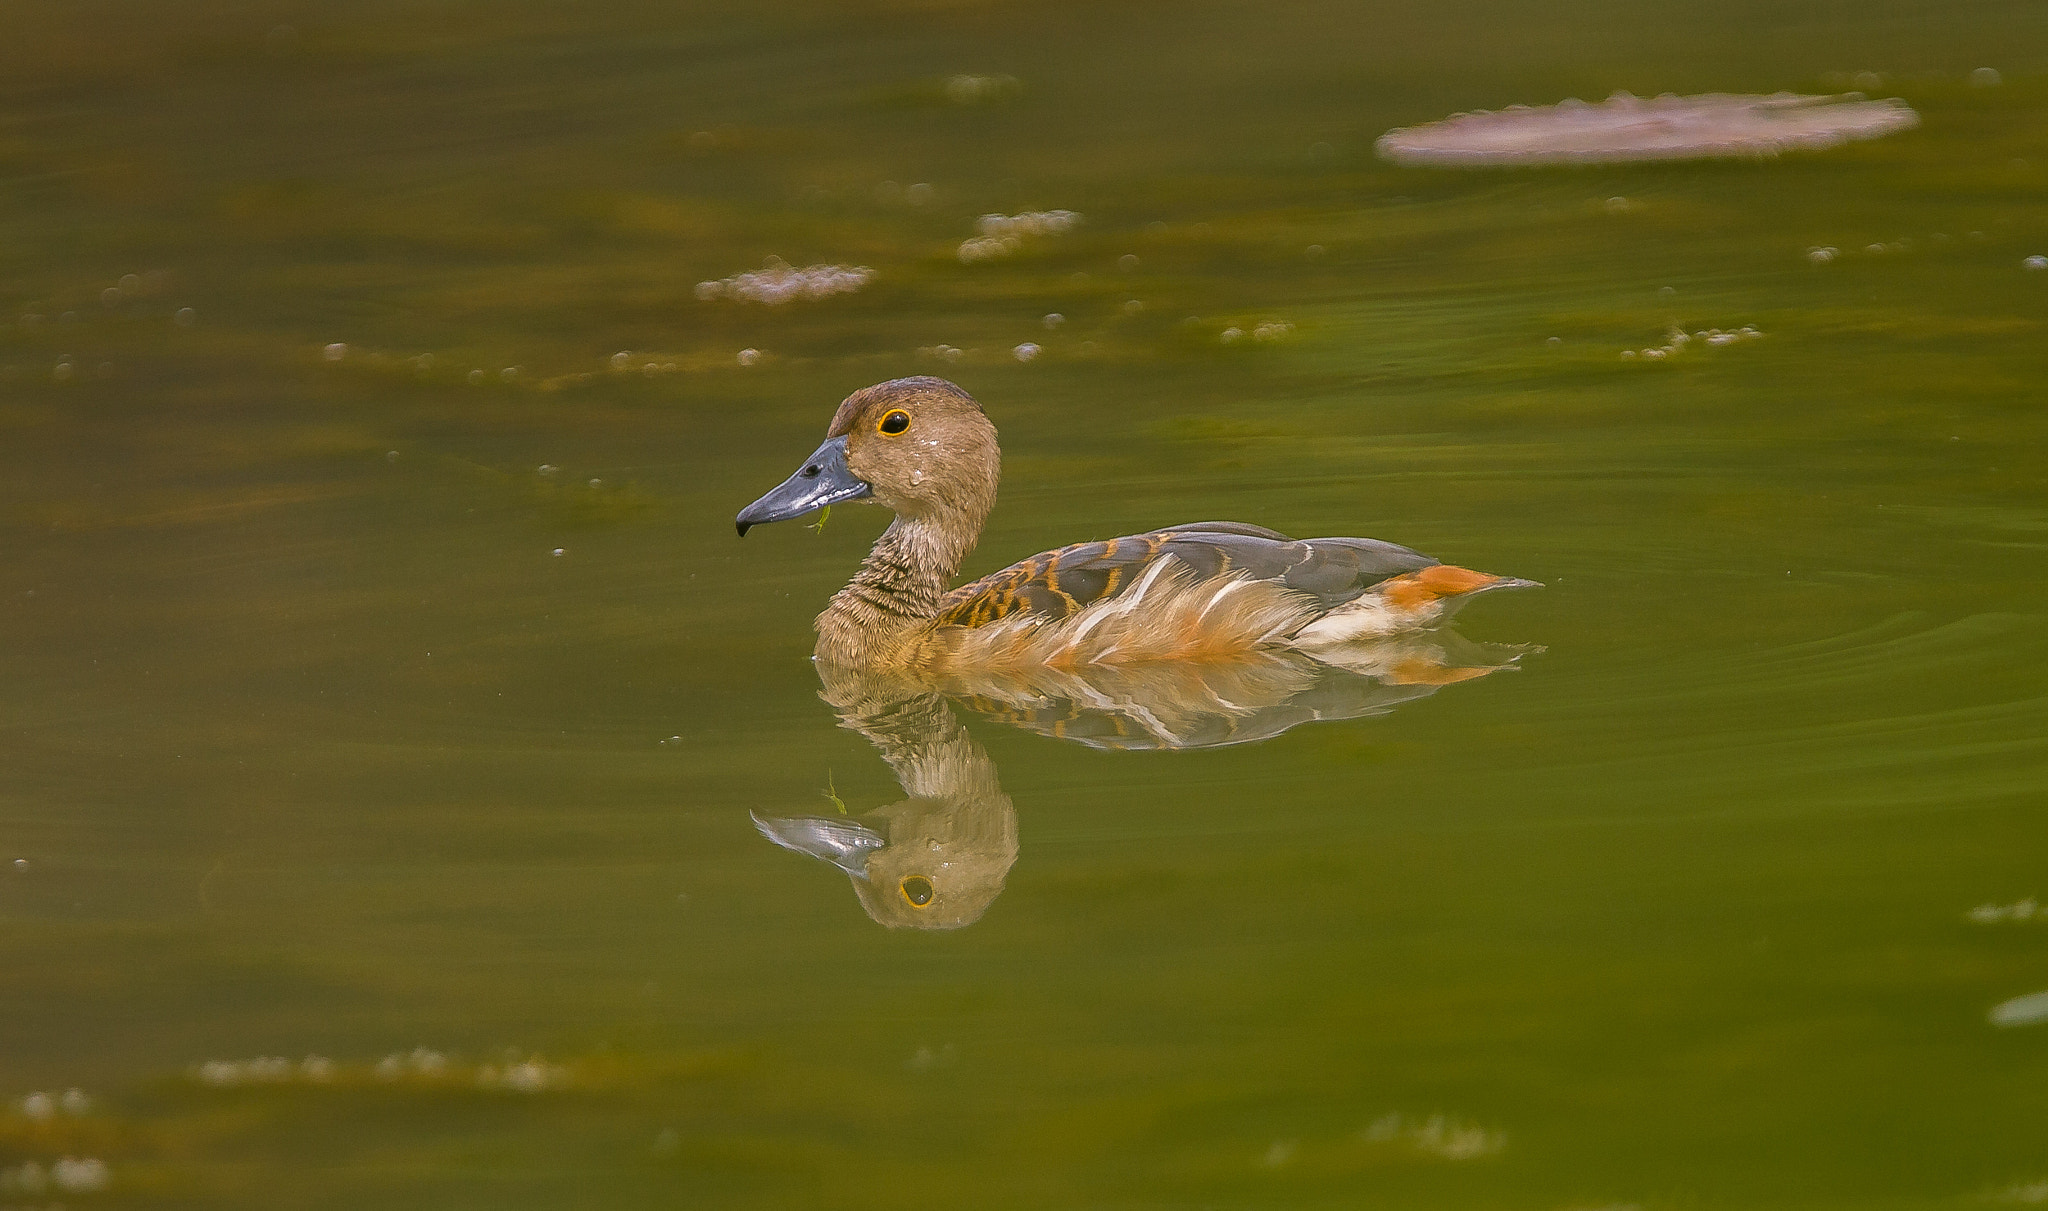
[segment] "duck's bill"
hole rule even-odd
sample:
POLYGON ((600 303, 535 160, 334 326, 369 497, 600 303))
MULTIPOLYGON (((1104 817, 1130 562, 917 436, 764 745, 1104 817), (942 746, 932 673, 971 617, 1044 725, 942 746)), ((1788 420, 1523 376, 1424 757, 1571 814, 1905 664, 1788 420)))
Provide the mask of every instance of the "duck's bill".
POLYGON ((736 529, 742 538, 753 525, 792 519, 833 504, 868 497, 872 492, 871 486, 853 474, 846 462, 846 437, 842 435, 829 440, 819 447, 798 471, 783 483, 748 506, 736 516, 736 529))
POLYGON ((850 820, 809 817, 765 817, 755 814, 751 816, 758 832, 778 846, 825 861, 860 879, 868 878, 865 863, 869 854, 888 845, 886 839, 867 826, 850 820))

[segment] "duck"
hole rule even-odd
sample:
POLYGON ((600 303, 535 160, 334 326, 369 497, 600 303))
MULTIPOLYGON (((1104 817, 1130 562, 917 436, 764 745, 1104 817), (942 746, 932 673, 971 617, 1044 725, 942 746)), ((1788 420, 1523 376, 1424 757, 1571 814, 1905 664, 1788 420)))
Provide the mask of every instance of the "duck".
POLYGON ((972 394, 947 379, 916 375, 854 390, 835 411, 823 442, 791 477, 737 513, 737 533, 856 500, 887 507, 894 516, 852 578, 816 618, 816 660, 845 668, 944 676, 1023 670, 1241 660, 1284 650, 1333 664, 1348 647, 1436 626, 1480 593, 1540 586, 1534 581, 1459 568, 1389 541, 1351 537, 1296 539, 1266 527, 1236 522, 1194 522, 1048 550, 956 588, 951 583, 978 540, 996 497, 1001 461, 996 429, 972 394))

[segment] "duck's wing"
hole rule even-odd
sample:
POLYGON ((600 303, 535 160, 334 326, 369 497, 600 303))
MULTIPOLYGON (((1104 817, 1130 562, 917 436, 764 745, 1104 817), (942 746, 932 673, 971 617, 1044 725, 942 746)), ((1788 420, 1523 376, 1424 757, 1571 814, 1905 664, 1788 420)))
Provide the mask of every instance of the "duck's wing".
POLYGON ((1314 598, 1325 611, 1355 598, 1386 579, 1435 565, 1437 561, 1410 549, 1362 537, 1295 540, 1275 531, 1242 523, 1201 522, 1047 551, 951 591, 941 602, 937 624, 978 627, 1025 612, 1051 620, 1063 619, 1096 602, 1110 599, 1141 581, 1156 562, 1171 555, 1196 582, 1227 575, 1272 582, 1314 598))

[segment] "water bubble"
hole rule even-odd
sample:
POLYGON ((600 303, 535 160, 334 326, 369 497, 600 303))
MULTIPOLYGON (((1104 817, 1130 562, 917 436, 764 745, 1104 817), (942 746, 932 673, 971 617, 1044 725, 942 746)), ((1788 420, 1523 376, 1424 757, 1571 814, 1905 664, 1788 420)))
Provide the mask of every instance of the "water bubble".
POLYGON ((2048 270, 2048 255, 2030 255, 2022 261, 2023 267, 2029 270, 2036 271, 2048 270))
POLYGON ((308 1055, 300 1064, 300 1072, 308 1081, 323 1082, 331 1079, 334 1073, 334 1063, 325 1057, 317 1055, 308 1055))
POLYGON ((1016 345, 1012 351, 1015 358, 1020 362, 1027 362, 1038 356, 1041 351, 1040 346, 1034 343, 1026 342, 1016 345))
POLYGON ((1555 336, 1551 336, 1546 339, 1546 346, 1555 347, 1562 345, 1562 338, 1555 336))
POLYGON ((619 351, 611 356, 610 363, 614 369, 626 369, 631 359, 631 351, 619 351))
POLYGON ((1049 330, 1058 328, 1066 321, 1063 314, 1055 312, 1046 314, 1041 321, 1044 327, 1049 330))
POLYGON ((1144 310, 1145 304, 1140 300, 1132 299, 1126 301, 1121 308, 1124 314, 1136 314, 1144 310))
POLYGON ((66 381, 72 378, 75 372, 75 366, 69 361, 60 361, 53 367, 52 376, 56 381, 66 381))
POLYGON ((180 327, 192 327, 198 322, 198 314, 193 307, 184 307, 177 310, 174 315, 174 322, 180 327))
POLYGON ((483 383, 486 377, 485 372, 479 368, 474 368, 467 374, 467 381, 473 385, 478 385, 483 383))
POLYGON ((1621 350, 1620 357, 1625 360, 1634 360, 1637 356, 1636 351, 1632 349, 1621 350))
POLYGON ((1630 211, 1634 205, 1629 198, 1622 196, 1614 196, 1607 199, 1604 204, 1605 209, 1610 213, 1620 214, 1630 211))
POLYGON ((588 482, 588 486, 594 489, 601 487, 603 482, 601 478, 591 478, 588 482))
POLYGON ((1309 259, 1317 259, 1323 257, 1327 251, 1322 244, 1311 244, 1304 251, 1304 255, 1309 259))
POLYGON ((1871 91, 1883 88, 1885 81, 1885 75, 1872 71, 1857 72, 1851 81, 1857 90, 1871 91))
POLYGON ((1117 265, 1120 271, 1127 273, 1136 271, 1140 266, 1140 259, 1134 254, 1126 254, 1118 258, 1117 265))
POLYGON ((37 327, 43 322, 45 317, 40 314, 26 313, 20 317, 20 326, 27 328, 37 327))
POLYGON ((904 201, 913 206, 922 206, 928 204, 932 199, 934 192, 934 188, 931 184, 920 182, 908 186, 904 191, 904 201))
POLYGON ((26 859, 18 858, 12 861, 12 868, 18 873, 27 871, 29 867, 29 863, 26 859))
POLYGON ((81 1090, 75 1087, 66 1090, 58 1100, 64 1112, 73 1116, 82 1116, 91 1109, 91 1098, 81 1090))
POLYGON ((566 548, 554 548, 551 552, 552 557, 564 557, 566 553, 566 548))
POLYGON ((509 383, 515 381, 519 376, 521 372, 521 367, 516 366, 504 367, 499 373, 500 380, 509 383))
POLYGON ((19 1104, 21 1112, 27 1118, 37 1121, 46 1121, 56 1114, 56 1103, 47 1093, 35 1092, 25 1096, 19 1104))
POLYGON ((1228 344, 1236 342, 1244 336, 1243 329, 1233 326, 1225 328, 1218 337, 1222 343, 1228 344))
POLYGON ((1986 67, 1981 67, 1969 73, 1968 80, 1971 85, 1977 87, 1994 87, 2002 83, 2002 75, 1997 69, 1986 67))
POLYGON ((332 362, 337 362, 344 359, 348 351, 347 345, 342 342, 334 342, 326 345, 323 350, 323 359, 332 362))
POLYGON ((101 291, 99 298, 103 306, 112 307, 118 304, 122 297, 122 293, 118 287, 109 287, 101 291))
POLYGON ((142 280, 138 275, 131 273, 122 276, 119 280, 119 287, 124 293, 135 294, 141 289, 142 280))
POLYGON ((65 324, 76 324, 80 317, 76 311, 66 311, 60 315, 59 322, 65 324))
POLYGON ((739 365, 745 367, 750 367, 759 363, 763 355, 760 350, 753 348, 745 348, 738 352, 736 360, 739 365))
POLYGON ((1658 295, 1667 297, 1675 295, 1676 291, 1674 286, 1663 286, 1658 289, 1658 295))

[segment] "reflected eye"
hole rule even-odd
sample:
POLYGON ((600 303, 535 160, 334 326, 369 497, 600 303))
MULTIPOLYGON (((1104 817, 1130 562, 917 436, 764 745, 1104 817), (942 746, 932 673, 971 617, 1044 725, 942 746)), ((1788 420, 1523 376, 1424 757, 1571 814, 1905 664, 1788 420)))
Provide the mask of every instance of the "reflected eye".
POLYGON ((911 419, 908 413, 900 409, 890 411, 882 417, 877 427, 879 432, 886 435, 899 435, 910 427, 911 419))
POLYGON ((928 906, 932 902, 935 893, 931 882, 924 877, 912 875, 901 880, 899 888, 906 901, 914 907, 921 908, 928 906))

